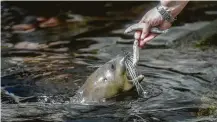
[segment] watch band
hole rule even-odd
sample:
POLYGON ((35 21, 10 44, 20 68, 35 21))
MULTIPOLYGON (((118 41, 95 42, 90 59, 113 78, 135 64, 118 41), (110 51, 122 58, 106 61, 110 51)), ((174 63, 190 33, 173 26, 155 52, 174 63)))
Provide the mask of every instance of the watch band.
POLYGON ((160 5, 156 7, 157 11, 162 15, 163 19, 171 23, 175 21, 176 19, 177 18, 173 18, 170 11, 168 10, 167 9, 167 8, 161 5, 160 5))

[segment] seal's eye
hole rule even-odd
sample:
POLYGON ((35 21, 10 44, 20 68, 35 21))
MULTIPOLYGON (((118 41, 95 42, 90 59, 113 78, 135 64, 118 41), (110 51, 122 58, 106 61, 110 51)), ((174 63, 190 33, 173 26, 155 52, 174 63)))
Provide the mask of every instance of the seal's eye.
POLYGON ((102 79, 106 82, 107 80, 107 78, 102 79))
POLYGON ((113 63, 111 66, 112 71, 113 70, 115 70, 115 65, 113 63))

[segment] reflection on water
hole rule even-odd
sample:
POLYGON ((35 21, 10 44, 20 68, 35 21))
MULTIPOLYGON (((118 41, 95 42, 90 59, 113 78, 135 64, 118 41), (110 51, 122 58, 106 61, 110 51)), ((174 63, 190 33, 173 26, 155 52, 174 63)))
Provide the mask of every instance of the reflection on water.
MULTIPOLYGON (((138 97, 134 90, 116 98, 116 102, 112 102, 112 104, 89 106, 76 105, 69 102, 77 89, 83 84, 86 79, 99 65, 103 64, 117 55, 123 50, 132 51, 132 35, 123 35, 124 30, 133 20, 128 18, 124 18, 123 10, 118 10, 123 12, 114 11, 115 14, 120 14, 121 20, 112 20, 115 18, 87 18, 92 21, 73 23, 65 23, 57 27, 37 30, 30 33, 20 33, 12 34, 8 32, 3 32, 1 49, 2 53, 1 85, 2 89, 2 119, 5 121, 47 121, 86 122, 95 121, 93 122, 103 121, 107 122, 112 121, 152 121, 156 122, 167 121, 190 121, 215 121, 217 117, 216 107, 217 93, 216 81, 217 77, 216 50, 202 51, 193 47, 185 46, 188 50, 182 47, 181 49, 154 47, 156 48, 144 48, 141 52, 141 58, 138 69, 145 76, 145 80, 140 84, 147 90, 149 98, 138 97)), ((198 20, 212 20, 214 15, 203 15, 195 17, 186 18, 186 14, 182 14, 180 20, 175 24, 180 25, 186 22, 190 22, 198 20)), ((196 7, 199 11, 204 11, 205 7, 198 3, 195 3, 196 7)), ((150 4, 144 4, 131 10, 137 11, 150 4)), ((193 11, 194 4, 190 4, 185 11, 193 11)), ((207 3, 207 6, 217 7, 207 3)), ((131 16, 135 16, 133 12, 131 16)))

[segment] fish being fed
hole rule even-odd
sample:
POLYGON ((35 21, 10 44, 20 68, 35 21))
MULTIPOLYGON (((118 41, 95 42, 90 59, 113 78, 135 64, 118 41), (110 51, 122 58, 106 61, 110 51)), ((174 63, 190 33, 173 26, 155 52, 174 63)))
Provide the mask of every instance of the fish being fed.
POLYGON ((133 57, 131 57, 128 55, 118 55, 117 57, 111 60, 100 67, 88 77, 86 81, 83 85, 77 92, 73 99, 74 102, 84 103, 88 103, 103 102, 107 99, 114 97, 123 92, 131 90, 135 85, 138 91, 138 85, 139 81, 142 81, 144 77, 143 75, 136 76, 136 74, 130 79, 128 74, 132 74, 133 73, 128 73, 128 70, 131 71, 135 69, 131 69, 129 68, 133 68, 132 63, 133 62, 129 59, 133 57))

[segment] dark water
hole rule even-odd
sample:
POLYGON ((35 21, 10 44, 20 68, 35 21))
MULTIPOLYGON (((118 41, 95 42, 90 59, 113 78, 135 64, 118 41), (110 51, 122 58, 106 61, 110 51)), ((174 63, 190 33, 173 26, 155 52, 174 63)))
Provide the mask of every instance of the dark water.
MULTIPOLYGON (((193 42, 186 43, 185 38, 178 46, 165 48, 160 46, 153 47, 148 46, 141 50, 141 57, 138 69, 141 74, 145 75, 145 80, 141 83, 148 94, 148 99, 137 95, 135 91, 131 91, 116 98, 116 102, 102 105, 90 105, 88 106, 69 103, 70 99, 78 88, 83 84, 86 79, 98 66, 103 64, 117 55, 123 50, 132 51, 132 46, 133 36, 123 34, 125 28, 134 22, 141 16, 142 10, 146 10, 157 4, 153 2, 127 3, 116 2, 118 3, 107 2, 98 4, 93 3, 88 3, 99 8, 97 12, 94 8, 88 12, 84 10, 74 9, 75 14, 81 14, 82 19, 80 22, 68 23, 63 23, 59 26, 53 28, 41 29, 28 33, 11 33, 11 31, 2 31, 1 50, 1 107, 2 121, 45 122, 49 121, 82 122, 117 122, 121 121, 132 122, 141 122, 145 121, 150 122, 190 122, 194 121, 201 122, 205 121, 212 122, 217 121, 217 65, 216 46, 211 44, 210 49, 204 50, 199 49, 192 45, 193 42), (88 14, 89 18, 85 18, 88 14)), ((185 23, 189 23, 201 21, 210 21, 215 19, 217 15, 208 15, 204 13, 207 11, 214 11, 216 7, 216 2, 191 2, 180 16, 178 20, 174 25, 182 25, 185 23)), ((87 7, 80 3, 73 6, 87 7)))

